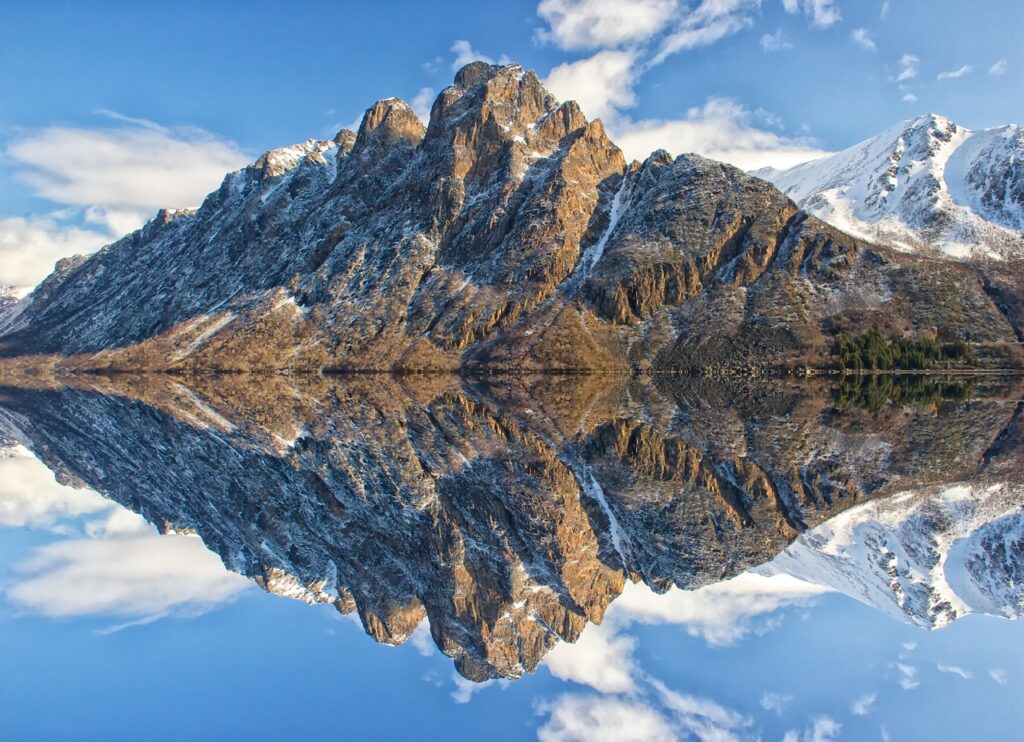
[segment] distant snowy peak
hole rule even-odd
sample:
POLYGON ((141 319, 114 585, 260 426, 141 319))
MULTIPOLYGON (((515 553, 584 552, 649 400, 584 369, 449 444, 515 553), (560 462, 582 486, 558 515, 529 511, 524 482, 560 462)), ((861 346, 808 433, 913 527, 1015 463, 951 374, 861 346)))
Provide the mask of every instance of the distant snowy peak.
POLYGON ((1013 618, 1024 617, 1024 486, 997 483, 988 487, 956 486, 935 493, 908 493, 866 503, 843 513, 800 537, 774 560, 755 571, 766 574, 787 574, 846 594, 895 617, 928 628, 938 628, 971 613, 1013 618))
POLYGON ((977 131, 969 130, 940 115, 930 114, 899 124, 877 136, 841 152, 785 170, 763 169, 753 173, 777 185, 805 210, 856 236, 910 250, 935 249, 954 257, 1024 255, 1024 127, 1013 125, 977 131))

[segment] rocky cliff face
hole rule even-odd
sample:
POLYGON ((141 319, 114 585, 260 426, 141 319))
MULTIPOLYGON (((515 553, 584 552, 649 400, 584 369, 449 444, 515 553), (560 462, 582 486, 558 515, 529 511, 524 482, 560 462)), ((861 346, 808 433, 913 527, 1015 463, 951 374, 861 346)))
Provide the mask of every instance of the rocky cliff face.
POLYGON ((836 409, 823 387, 694 387, 691 382, 609 383, 606 377, 527 377, 490 383, 440 376, 416 383, 387 378, 197 377, 189 387, 174 377, 154 375, 132 384, 121 377, 71 380, 78 388, 0 391, 0 439, 27 445, 57 472, 61 481, 96 489, 165 529, 195 531, 229 568, 250 577, 272 592, 357 613, 367 632, 380 642, 400 643, 427 617, 434 640, 468 678, 515 677, 533 670, 556 641, 574 641, 588 621, 599 621, 628 578, 658 589, 701 587, 771 559, 801 533, 870 498, 918 487, 996 476, 1012 481, 1019 454, 1021 412, 1013 395, 997 390, 968 403, 938 399, 918 406, 889 406, 881 413, 836 409))
POLYGON ((196 212, 162 212, 142 229, 88 258, 63 261, 0 333, 2 352, 77 355, 76 367, 208 370, 289 368, 586 370, 698 366, 732 359, 777 361, 824 348, 836 327, 852 331, 880 324, 894 332, 933 332, 980 342, 1014 340, 1013 330, 974 268, 869 246, 810 217, 773 186, 725 165, 691 155, 673 159, 659 151, 642 163, 626 163, 599 121, 588 122, 573 102, 558 104, 531 71, 473 62, 437 98, 426 128, 399 99, 382 100, 368 110, 358 131, 269 152, 246 169, 232 173, 196 212))

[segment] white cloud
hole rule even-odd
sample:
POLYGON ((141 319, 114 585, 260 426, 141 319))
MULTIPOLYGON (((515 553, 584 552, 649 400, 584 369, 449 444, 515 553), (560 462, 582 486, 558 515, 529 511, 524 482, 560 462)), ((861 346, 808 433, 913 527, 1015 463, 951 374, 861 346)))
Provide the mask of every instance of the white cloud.
POLYGON ((245 164, 250 159, 233 144, 194 127, 171 128, 108 111, 97 112, 120 125, 96 129, 53 126, 15 136, 4 148, 5 161, 14 169, 16 178, 28 186, 34 195, 70 209, 32 218, 10 217, 0 218, 0 283, 21 286, 32 286, 44 277, 57 259, 75 254, 88 253, 138 227, 159 209, 195 206, 220 183, 226 173, 245 164), (82 217, 85 223, 97 225, 99 229, 85 229, 71 218, 82 217))
POLYGON ((113 114, 113 118, 127 125, 118 128, 92 129, 53 126, 19 137, 6 146, 6 155, 18 170, 17 177, 31 188, 35 195, 59 204, 84 207, 91 211, 93 221, 105 223, 114 234, 124 231, 129 224, 138 225, 159 208, 175 208, 195 206, 220 183, 226 173, 245 164, 250 159, 234 145, 196 128, 167 129, 154 123, 113 114))
POLYGON ((833 719, 827 716, 823 715, 813 719, 809 732, 804 737, 811 742, 829 742, 837 738, 841 730, 841 725, 833 719))
POLYGON ((909 652, 915 650, 918 646, 917 642, 912 641, 910 642, 904 642, 902 645, 903 649, 909 652))
POLYGON ((541 0, 536 13, 548 23, 548 29, 538 30, 537 36, 539 40, 553 43, 563 49, 572 50, 616 47, 646 40, 661 31, 669 22, 677 9, 677 0, 632 0, 628 4, 617 0, 541 0))
POLYGON ((897 662, 891 666, 898 670, 899 676, 899 684, 905 690, 911 690, 916 688, 921 684, 917 678, 917 671, 916 667, 897 662))
POLYGON ((676 735, 668 720, 643 702, 587 695, 564 695, 551 702, 543 702, 537 706, 538 713, 549 717, 536 733, 540 742, 670 742, 676 739, 676 735))
POLYGON ((414 646, 421 656, 428 657, 435 654, 435 645, 432 638, 428 619, 425 618, 416 628, 410 636, 409 641, 414 646))
POLYGON ((868 30, 864 28, 856 28, 851 33, 851 40, 857 45, 863 49, 874 52, 877 51, 877 47, 868 30))
POLYGON ((952 665, 947 665, 940 663, 937 664, 937 668, 940 672, 957 675, 963 679, 970 679, 974 676, 969 671, 961 667, 952 665))
POLYGON ((880 11, 880 18, 883 20, 887 19, 889 14, 891 11, 891 0, 883 0, 880 11))
POLYGON ((481 61, 486 63, 493 64, 494 60, 478 51, 474 50, 468 40, 456 40, 449 50, 456 55, 452 63, 452 69, 456 70, 474 61, 481 61))
POLYGON ((451 692, 451 696, 457 704, 465 704, 469 703, 473 696, 477 693, 492 686, 497 685, 503 688, 508 686, 509 681, 505 680, 496 680, 492 679, 481 682, 477 682, 471 681, 453 672, 452 677, 456 688, 451 692))
POLYGON ((200 539, 192 536, 157 534, 138 516, 118 507, 105 520, 93 524, 88 530, 90 537, 63 540, 37 548, 32 557, 16 566, 22 576, 7 589, 7 597, 22 608, 51 617, 90 616, 116 616, 139 621, 150 621, 169 615, 197 615, 234 598, 251 584, 245 577, 228 571, 214 554, 207 550, 200 539))
POLYGON ((918 101, 918 97, 912 93, 907 93, 901 98, 905 102, 911 103, 915 103, 918 101))
POLYGON ((992 76, 1002 76, 1007 72, 1008 66, 1008 61, 1004 58, 994 63, 988 70, 988 74, 992 76))
POLYGON ((760 7, 760 0, 702 0, 697 7, 681 16, 673 28, 660 43, 658 50, 649 65, 659 64, 672 54, 710 45, 752 25, 754 21, 752 16, 760 7))
POLYGON ((24 292, 38 283, 50 273, 58 260, 75 255, 91 253, 111 240, 111 235, 60 223, 57 219, 49 217, 24 218, 20 217, 0 217, 0 285, 12 286, 24 292))
POLYGON ((765 710, 770 711, 780 716, 784 713, 786 708, 793 701, 793 696, 774 693, 765 692, 762 696, 760 704, 765 710))
POLYGON ((856 716, 864 716, 868 714, 877 698, 877 693, 868 693, 854 700, 850 709, 851 713, 856 716))
POLYGON ((830 27, 842 19, 841 12, 833 0, 787 0, 783 0, 783 6, 786 12, 793 14, 798 13, 802 5, 803 12, 809 21, 812 27, 825 29, 830 27))
POLYGON ((988 675, 998 684, 1002 686, 1007 685, 1008 680, 1006 670, 999 668, 993 668, 988 671, 988 675))
POLYGON ((685 626, 691 635, 702 637, 712 645, 730 645, 757 629, 754 618, 791 605, 805 604, 824 592, 824 588, 784 575, 767 577, 750 573, 744 573, 732 579, 693 591, 685 591, 673 588, 663 595, 657 595, 644 585, 627 583, 621 595, 610 607, 606 619, 619 623, 630 621, 646 623, 667 623, 685 626))
POLYGON ((544 659, 544 664, 553 675, 561 679, 587 685, 603 693, 620 693, 632 691, 634 687, 633 673, 636 669, 632 657, 636 640, 627 636, 617 636, 608 622, 602 625, 589 625, 575 644, 561 643, 552 649, 544 659))
POLYGON ((893 79, 897 82, 903 82, 917 76, 917 66, 920 61, 918 57, 910 53, 906 53, 899 59, 899 71, 893 79))
POLYGON ((412 109, 419 119, 425 124, 429 123, 430 114, 435 95, 435 90, 430 87, 422 87, 414 97, 410 103, 412 109))
POLYGON ((766 34, 761 37, 760 42, 762 49, 766 52, 772 52, 792 49, 794 44, 784 39, 782 28, 777 28, 775 32, 771 34, 766 34))
POLYGON ((830 717, 822 715, 814 718, 809 721, 802 734, 797 730, 788 730, 783 737, 783 742, 830 742, 838 738, 842 726, 830 717))
POLYGON ((658 693, 663 704, 672 715, 674 724, 683 734, 684 738, 695 737, 700 740, 721 742, 738 739, 745 736, 744 729, 751 726, 752 720, 709 699, 681 693, 669 689, 658 680, 651 679, 651 684, 658 693))
POLYGON ((633 122, 618 122, 611 127, 613 138, 629 158, 643 159, 655 149, 665 149, 675 154, 692 152, 729 163, 746 170, 768 166, 786 168, 827 154, 805 138, 789 138, 778 133, 757 128, 754 124, 754 113, 733 99, 725 98, 710 98, 703 106, 691 108, 683 118, 671 120, 644 120, 633 122))
POLYGON ((490 64, 509 64, 511 60, 505 55, 500 56, 496 63, 493 58, 473 49, 469 41, 465 40, 456 40, 450 49, 456 56, 452 63, 452 69, 456 70, 474 61, 481 61, 490 64))
POLYGON ((585 59, 560 65, 552 69, 545 82, 546 87, 560 100, 576 100, 585 114, 591 119, 612 117, 617 110, 628 108, 636 104, 633 89, 636 80, 635 53, 630 51, 617 51, 607 50, 585 59))
POLYGON ((111 503, 98 494, 90 490, 72 488, 58 483, 53 473, 25 448, 18 446, 0 458, 0 527, 14 527, 35 526, 52 527, 61 519, 94 513, 111 508, 111 503))
POLYGON ((974 68, 970 65, 964 65, 959 68, 954 70, 941 72, 937 76, 937 80, 941 81, 943 80, 960 78, 970 73, 974 68))

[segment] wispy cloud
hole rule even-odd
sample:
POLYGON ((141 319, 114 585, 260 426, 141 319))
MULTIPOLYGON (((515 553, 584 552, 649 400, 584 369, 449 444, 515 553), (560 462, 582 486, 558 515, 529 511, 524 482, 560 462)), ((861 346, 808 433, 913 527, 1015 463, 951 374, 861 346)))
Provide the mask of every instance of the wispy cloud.
POLYGON ((787 13, 796 14, 802 9, 811 26, 820 29, 829 28, 842 20, 842 15, 838 6, 834 0, 783 0, 783 7, 787 13))
POLYGON ((766 710, 774 713, 778 716, 782 716, 786 709, 795 697, 791 695, 765 692, 762 696, 760 703, 761 707, 766 710))
POLYGON ((452 673, 452 677, 455 688, 450 694, 455 703, 462 705, 470 702, 474 695, 488 688, 496 686, 505 688, 509 685, 509 681, 504 679, 498 680, 492 679, 480 682, 469 681, 456 673, 452 673))
POLYGON ((901 687, 905 690, 911 690, 917 688, 920 684, 918 677, 918 672, 916 667, 899 662, 889 665, 898 671, 898 681, 901 687))
POLYGON ((916 55, 909 53, 904 53, 898 61, 899 70, 892 79, 897 82, 904 82, 916 77, 918 73, 918 65, 921 61, 916 55))
POLYGON ((892 5, 890 0, 884 0, 881 5, 880 12, 880 17, 882 20, 886 20, 890 14, 892 5))
POLYGON ((877 693, 869 693, 855 699, 851 705, 850 710, 853 715, 858 716, 864 716, 869 714, 877 698, 877 693))
POLYGON ((537 8, 537 13, 547 24, 547 28, 539 29, 535 35, 539 41, 553 44, 565 50, 574 50, 617 47, 647 40, 665 28, 678 10, 677 0, 632 0, 628 4, 615 0, 541 0, 537 8))
POLYGON ((503 55, 496 60, 493 58, 474 49, 469 41, 463 39, 454 41, 450 51, 455 55, 450 68, 457 70, 471 62, 480 61, 490 64, 498 63, 501 64, 507 64, 511 61, 507 56, 503 55))
POLYGON ((918 98, 915 94, 907 92, 909 93, 904 94, 902 98, 903 101, 909 103, 914 103, 918 101, 918 98))
POLYGON ((660 64, 673 54, 708 46, 753 25, 755 16, 760 7, 760 0, 702 0, 694 6, 674 0, 636 0, 626 3, 615 0, 542 0, 537 9, 538 14, 546 23, 546 27, 537 30, 534 37, 542 43, 551 43, 566 50, 629 48, 646 68, 660 64))
POLYGON ((939 663, 937 664, 937 668, 940 672, 957 675, 963 679, 970 679, 973 677, 972 673, 965 669, 958 666, 939 663))
POLYGON ((656 710, 639 700, 628 700, 615 697, 607 698, 599 696, 565 694, 551 701, 545 701, 537 704, 537 713, 548 718, 536 733, 540 742, 576 742, 581 739, 590 742, 673 742, 677 736, 669 720, 656 710))
POLYGON ((838 738, 842 728, 841 724, 827 715, 821 715, 811 718, 802 732, 796 729, 787 731, 783 738, 783 742, 830 742, 838 738))
POLYGON ((964 65, 954 70, 940 72, 937 76, 937 80, 942 81, 942 80, 962 78, 972 72, 973 68, 971 65, 964 65))
POLYGON ((1007 685, 1008 680, 1006 671, 1001 668, 993 668, 988 670, 989 677, 998 684, 1002 686, 1007 685))
POLYGON ((851 39, 856 45, 865 50, 873 52, 877 51, 877 47, 868 29, 862 28, 858 28, 851 31, 851 39))
POLYGON ((793 48, 793 44, 784 38, 783 32, 781 28, 777 28, 775 32, 763 35, 760 40, 760 45, 765 52, 774 52, 778 51, 789 50, 793 48))
POLYGON ((1002 76, 1008 71, 1008 61, 1004 58, 995 62, 988 70, 988 74, 992 76, 1002 76))

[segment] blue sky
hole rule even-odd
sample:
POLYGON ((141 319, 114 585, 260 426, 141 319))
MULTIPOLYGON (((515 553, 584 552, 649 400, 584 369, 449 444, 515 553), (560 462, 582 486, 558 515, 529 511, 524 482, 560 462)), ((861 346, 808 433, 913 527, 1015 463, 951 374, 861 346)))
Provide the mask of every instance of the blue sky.
POLYGON ((558 646, 535 673, 514 683, 470 684, 455 676, 451 661, 434 649, 424 626, 399 648, 376 644, 355 621, 330 608, 269 595, 225 568, 194 536, 158 536, 142 519, 92 492, 58 485, 42 464, 22 448, 0 462, 0 651, 6 661, 0 679, 0 739, 420 739, 567 740, 770 739, 795 740, 1012 738, 1024 717, 1020 689, 1024 655, 1020 623, 971 614, 936 632, 904 624, 842 594, 821 591, 796 580, 748 576, 691 593, 675 590, 658 597, 642 586, 628 586, 599 626, 589 626, 577 644, 558 646))
POLYGON ((924 112, 940 112, 973 129, 1023 121, 1024 4, 986 0, 966 6, 953 0, 636 0, 511 0, 499 3, 180 2, 4 3, 0 12, 0 222, 0 284, 31 286, 63 255, 88 251, 140 225, 158 208, 197 205, 225 173, 271 148, 333 134, 342 126, 351 126, 375 99, 399 95, 425 111, 433 95, 451 81, 454 66, 473 57, 516 61, 540 74, 560 98, 576 97, 592 118, 600 116, 629 156, 642 157, 655 148, 699 152, 751 168, 766 164, 784 165, 849 146, 902 120, 924 112))

